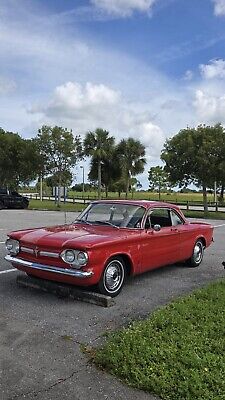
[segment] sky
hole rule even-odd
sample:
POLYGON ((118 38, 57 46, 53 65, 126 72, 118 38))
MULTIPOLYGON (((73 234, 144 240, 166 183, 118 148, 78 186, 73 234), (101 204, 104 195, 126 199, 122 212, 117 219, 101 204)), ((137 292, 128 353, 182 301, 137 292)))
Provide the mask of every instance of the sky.
MULTIPOLYGON (((138 177, 145 189, 148 185, 147 172, 150 167, 161 164, 160 155, 165 140, 188 126, 196 126, 201 123, 212 124, 219 122, 225 124, 225 0, 43 0, 1 0, 0 5, 0 125, 4 130, 16 132, 26 138, 34 137, 42 125, 59 125, 72 130, 74 134, 84 136, 86 132, 100 127, 107 130, 115 137, 117 142, 122 138, 132 137, 140 140, 146 147, 147 163, 145 173, 138 177)), ((82 170, 78 166, 76 170, 77 181, 81 181, 82 170)), ((85 180, 87 179, 88 163, 85 161, 85 180)))

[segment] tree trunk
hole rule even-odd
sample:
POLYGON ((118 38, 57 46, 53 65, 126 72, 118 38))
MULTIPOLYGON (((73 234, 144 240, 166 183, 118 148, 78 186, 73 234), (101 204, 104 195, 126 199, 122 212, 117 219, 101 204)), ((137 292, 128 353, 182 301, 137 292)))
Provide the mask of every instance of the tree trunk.
POLYGON ((42 203, 43 199, 43 178, 41 173, 40 178, 40 200, 42 203))
POLYGON ((208 211, 207 196, 207 192, 206 187, 203 183, 203 197, 204 211, 205 215, 208 211))
POLYGON ((57 206, 60 207, 61 197, 61 171, 59 174, 59 179, 58 186, 59 184, 58 189, 58 193, 57 206))
POLYGON ((126 200, 128 198, 129 188, 130 182, 130 178, 129 173, 128 173, 126 185, 126 200))
POLYGON ((221 187, 221 191, 220 195, 222 202, 224 199, 224 190, 225 188, 223 184, 221 187))
POLYGON ((108 187, 109 186, 105 185, 105 190, 106 198, 108 198, 108 187))
POLYGON ((101 162, 99 159, 98 164, 98 199, 101 199, 101 162))
POLYGON ((161 198, 161 186, 159 184, 159 193, 158 191, 159 195, 159 201, 161 198))
POLYGON ((58 191, 58 193, 57 206, 60 207, 61 197, 61 182, 59 182, 58 191))

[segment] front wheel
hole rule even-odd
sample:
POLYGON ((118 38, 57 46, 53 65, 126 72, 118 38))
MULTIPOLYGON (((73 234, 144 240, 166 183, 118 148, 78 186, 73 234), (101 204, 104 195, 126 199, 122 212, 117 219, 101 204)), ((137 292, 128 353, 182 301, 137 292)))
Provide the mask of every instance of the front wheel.
POLYGON ((196 267, 200 265, 203 259, 204 252, 204 248, 203 244, 201 240, 197 240, 194 246, 192 257, 188 260, 188 265, 191 267, 196 267))
POLYGON ((27 209, 29 205, 29 202, 23 201, 21 207, 23 209, 27 209))
POLYGON ((108 261, 108 262, 104 270, 100 280, 98 284, 98 288, 100 292, 100 293, 111 296, 112 297, 116 297, 120 292, 124 283, 126 272, 126 267, 124 261, 121 257, 115 257, 108 261))

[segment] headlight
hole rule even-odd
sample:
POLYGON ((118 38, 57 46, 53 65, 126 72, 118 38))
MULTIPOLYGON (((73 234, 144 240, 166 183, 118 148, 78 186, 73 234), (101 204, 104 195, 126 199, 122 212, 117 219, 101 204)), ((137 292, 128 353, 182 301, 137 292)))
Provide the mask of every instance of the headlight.
POLYGON ((73 251, 71 250, 66 250, 65 253, 64 257, 66 262, 69 263, 73 263, 75 259, 75 255, 73 251))
POLYGON ((82 266, 86 265, 88 260, 88 256, 87 253, 83 252, 79 252, 77 255, 77 261, 80 266, 82 266))
POLYGON ((17 255, 19 253, 20 249, 20 245, 18 240, 12 239, 10 239, 10 238, 6 240, 6 248, 11 255, 17 255))
POLYGON ((85 252, 77 250, 70 249, 66 249, 65 251, 64 249, 60 255, 63 261, 67 263, 76 268, 81 268, 81 267, 86 265, 88 261, 88 254, 85 252))

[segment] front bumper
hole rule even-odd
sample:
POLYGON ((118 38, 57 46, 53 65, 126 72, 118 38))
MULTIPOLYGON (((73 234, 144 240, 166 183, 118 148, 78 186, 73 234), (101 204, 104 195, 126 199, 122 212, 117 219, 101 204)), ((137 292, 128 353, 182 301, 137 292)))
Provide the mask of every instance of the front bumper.
POLYGON ((45 265, 28 261, 15 257, 9 256, 11 255, 5 255, 5 260, 12 263, 12 264, 16 266, 17 265, 22 267, 29 268, 35 270, 42 270, 40 271, 55 273, 81 279, 89 278, 94 275, 92 271, 83 271, 77 270, 58 267, 45 265))

